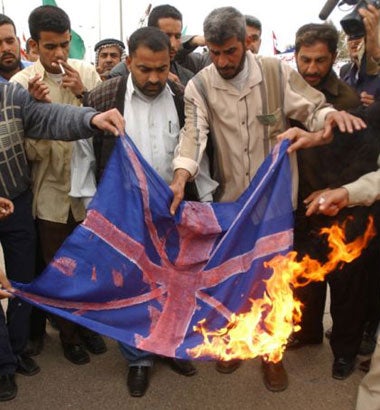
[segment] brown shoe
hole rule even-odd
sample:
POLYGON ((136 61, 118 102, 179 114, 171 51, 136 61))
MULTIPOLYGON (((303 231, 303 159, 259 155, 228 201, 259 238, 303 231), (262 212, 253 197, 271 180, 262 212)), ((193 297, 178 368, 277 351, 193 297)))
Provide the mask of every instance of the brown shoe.
POLYGON ((263 382, 264 380, 265 387, 269 390, 273 392, 278 392, 282 391, 286 389, 288 385, 288 380, 287 373, 283 365, 282 361, 277 363, 269 362, 262 360, 263 382))
POLYGON ((216 364, 216 370, 221 373, 226 374, 232 373, 233 372, 239 368, 242 363, 242 360, 238 359, 231 359, 233 360, 225 361, 217 361, 216 364))

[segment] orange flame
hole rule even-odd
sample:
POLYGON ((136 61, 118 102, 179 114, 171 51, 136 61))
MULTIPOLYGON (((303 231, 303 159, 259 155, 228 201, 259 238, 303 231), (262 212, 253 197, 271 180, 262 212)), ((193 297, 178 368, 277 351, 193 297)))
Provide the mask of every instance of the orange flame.
POLYGON ((262 298, 251 300, 251 308, 249 312, 231 316, 229 323, 223 329, 208 331, 205 327, 205 320, 200 321, 193 329, 203 335, 203 343, 187 351, 194 358, 206 356, 225 361, 236 359, 250 359, 262 355, 267 361, 276 362, 281 361, 287 341, 291 333, 300 329, 299 325, 302 315, 301 302, 294 298, 292 289, 295 287, 304 286, 313 281, 323 281, 326 275, 337 268, 343 263, 349 263, 358 257, 369 242, 376 234, 372 217, 370 217, 367 228, 363 236, 356 239, 350 243, 345 244, 344 228, 337 225, 322 229, 321 233, 327 235, 331 251, 328 256, 328 261, 322 264, 306 255, 301 261, 297 261, 297 253, 293 251, 285 255, 277 255, 263 265, 274 270, 271 276, 266 282, 266 290, 262 298))

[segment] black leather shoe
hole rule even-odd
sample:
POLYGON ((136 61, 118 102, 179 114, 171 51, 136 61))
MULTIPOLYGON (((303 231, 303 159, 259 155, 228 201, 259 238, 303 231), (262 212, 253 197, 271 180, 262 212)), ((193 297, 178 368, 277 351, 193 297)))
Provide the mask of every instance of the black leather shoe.
POLYGON ((91 353, 95 354, 95 355, 104 353, 108 350, 107 349, 106 345, 103 339, 99 334, 95 333, 92 333, 88 334, 80 335, 83 342, 85 348, 91 353))
POLYGON ((129 368, 127 380, 127 384, 129 392, 132 397, 142 397, 145 393, 149 385, 149 372, 150 368, 146 366, 131 366, 129 368))
POLYGON ((44 338, 43 336, 33 340, 29 340, 25 349, 24 352, 27 356, 35 356, 39 355, 42 351, 44 346, 44 338))
POLYGON ((188 360, 184 360, 173 358, 169 358, 169 364, 172 369, 172 370, 181 375, 188 376, 192 376, 196 374, 197 373, 197 369, 193 366, 192 362, 188 360))
POLYGON ((15 375, 13 374, 6 374, 8 375, 4 375, 0 376, 0 401, 6 401, 11 400, 15 398, 17 394, 17 386, 15 382, 15 375))
POLYGON ((286 345, 286 349, 291 350, 297 349, 308 345, 315 345, 322 344, 323 340, 319 339, 306 339, 299 337, 296 333, 292 333, 289 337, 286 345))
POLYGON ((262 360, 262 364, 263 378, 265 386, 269 391, 275 392, 279 392, 285 390, 288 386, 288 380, 287 373, 283 365, 282 361, 277 363, 269 362, 262 360))
POLYGON ((34 360, 30 357, 24 353, 22 354, 17 356, 17 365, 16 372, 26 376, 32 376, 40 372, 40 368, 34 360))
POLYGON ((332 371, 332 377, 339 380, 343 380, 350 376, 352 373, 354 369, 355 365, 355 359, 347 358, 340 357, 335 359, 333 364, 332 371))
POLYGON ((225 361, 217 361, 215 367, 218 372, 225 374, 229 374, 235 371, 241 366, 242 362, 242 360, 238 359, 231 359, 233 360, 225 361))
POLYGON ((63 344, 62 347, 63 345, 64 356, 71 362, 78 365, 82 365, 90 362, 90 357, 83 347, 82 345, 63 344))

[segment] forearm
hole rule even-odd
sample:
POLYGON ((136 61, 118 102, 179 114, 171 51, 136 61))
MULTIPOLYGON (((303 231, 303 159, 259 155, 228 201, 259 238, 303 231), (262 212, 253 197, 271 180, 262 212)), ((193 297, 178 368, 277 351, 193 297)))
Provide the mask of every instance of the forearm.
POLYGON ((179 143, 176 149, 175 156, 173 162, 173 169, 185 169, 190 173, 191 177, 195 177, 199 171, 199 167, 207 142, 207 137, 209 129, 207 111, 197 93, 194 85, 190 82, 186 88, 185 103, 185 112, 186 118, 185 125, 180 133, 179 143))
POLYGON ((97 113, 93 108, 81 108, 69 105, 57 104, 49 104, 36 102, 25 90, 26 95, 19 95, 18 104, 21 108, 21 114, 24 124, 25 134, 30 138, 64 140, 70 141, 72 140, 89 138, 97 132, 96 128, 92 127, 91 122, 93 118, 97 113))
POLYGON ((364 205, 369 206, 375 201, 380 199, 380 168, 379 170, 364 175, 357 180, 349 184, 342 186, 348 191, 349 197, 348 201, 350 205, 364 205))

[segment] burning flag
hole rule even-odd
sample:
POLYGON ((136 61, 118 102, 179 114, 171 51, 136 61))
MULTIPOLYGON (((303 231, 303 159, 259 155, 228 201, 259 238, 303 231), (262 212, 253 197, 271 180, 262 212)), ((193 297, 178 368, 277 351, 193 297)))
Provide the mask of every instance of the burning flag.
POLYGON ((291 333, 298 330, 301 319, 301 303, 293 298, 292 288, 306 285, 313 281, 322 281, 328 273, 333 271, 344 263, 349 263, 357 258, 375 235, 374 222, 371 216, 365 234, 350 243, 345 244, 344 228, 334 225, 330 228, 323 228, 321 234, 328 235, 328 242, 331 250, 326 263, 322 264, 306 255, 301 261, 297 261, 297 252, 291 252, 286 255, 276 255, 271 261, 264 263, 273 270, 273 274, 266 282, 266 290, 263 297, 252 301, 252 305, 249 312, 238 315, 233 315, 230 321, 224 328, 211 331, 206 330, 203 320, 194 328, 203 335, 204 342, 189 352, 193 357, 208 356, 213 356, 219 360, 246 359, 263 356, 269 361, 276 362, 281 361, 286 343, 291 333))
POLYGON ((173 194, 168 186, 141 157, 129 139, 122 138, 117 141, 117 145, 85 220, 66 241, 44 273, 28 285, 16 285, 20 289, 18 295, 54 313, 128 344, 166 356, 188 357, 188 350, 203 342, 200 334, 192 329, 201 319, 206 318, 207 325, 215 329, 222 327, 229 321, 233 312, 241 313, 250 309, 249 299, 262 296, 265 288, 264 280, 270 276, 270 269, 263 265, 275 255, 291 251, 293 239, 293 215, 291 201, 291 179, 286 142, 276 147, 260 169, 246 192, 234 203, 205 203, 183 202, 175 218, 168 213, 173 194))
MULTIPOLYGON (((300 314, 300 308, 293 299, 291 284, 297 285, 299 276, 288 273, 288 265, 296 265, 295 259, 289 258, 293 240, 293 216, 291 196, 291 176, 286 141, 276 146, 260 168, 246 192, 234 203, 207 203, 183 202, 174 218, 168 213, 173 194, 167 185, 140 155, 130 139, 124 137, 119 139, 85 220, 66 241, 46 270, 30 284, 16 284, 18 296, 47 310, 122 342, 159 354, 171 357, 188 358, 194 356, 208 358, 253 357, 260 354, 275 362, 280 358, 286 341, 294 326, 294 312, 300 314), (215 337, 211 342, 198 331, 200 320, 203 328, 215 333, 222 328, 222 347, 226 353, 214 349, 215 337), (234 335, 238 320, 247 328, 244 340, 234 335), (237 344, 224 344, 237 339, 237 344), (247 314, 248 321, 239 320, 247 314)), ((315 265, 311 264, 310 272, 316 272, 315 265)), ((336 263, 346 258, 338 257, 336 263)))

